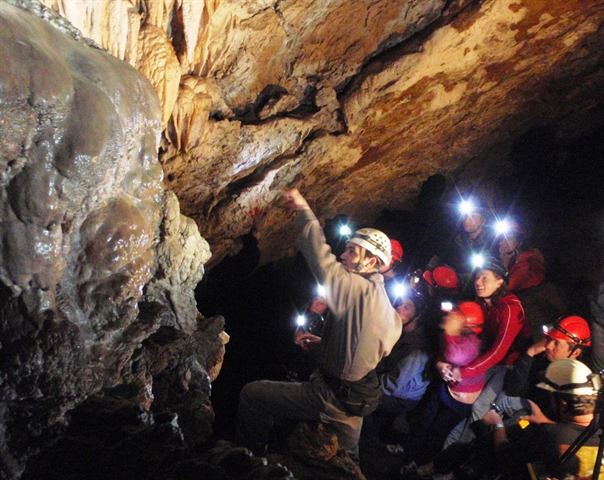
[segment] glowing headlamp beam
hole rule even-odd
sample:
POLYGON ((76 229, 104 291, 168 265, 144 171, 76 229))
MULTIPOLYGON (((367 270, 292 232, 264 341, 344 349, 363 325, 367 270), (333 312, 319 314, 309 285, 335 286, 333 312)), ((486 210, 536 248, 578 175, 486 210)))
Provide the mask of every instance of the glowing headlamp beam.
POLYGON ((318 284, 316 288, 316 294, 320 297, 325 298, 326 294, 326 290, 324 286, 320 284, 318 284))
POLYGON ((478 269, 482 268, 485 264, 485 256, 479 253, 476 253, 471 256, 470 262, 471 260, 471 264, 474 269, 478 269))
POLYGON ((392 287, 392 292, 396 298, 401 298, 407 295, 408 291, 408 286, 402 283, 395 283, 392 287))
POLYGON ((343 237, 349 237, 352 233, 352 231, 349 225, 347 224, 342 224, 339 228, 339 235, 343 237))
POLYGON ((510 222, 506 219, 502 219, 495 222, 494 227, 495 233, 498 235, 507 235, 511 230, 511 226, 510 222))
POLYGON ((296 318, 296 325, 299 327, 304 327, 306 324, 306 319, 305 315, 298 315, 296 318))
POLYGON ((458 206, 459 212, 463 215, 469 215, 475 212, 476 208, 473 201, 470 199, 465 199, 460 202, 458 206))

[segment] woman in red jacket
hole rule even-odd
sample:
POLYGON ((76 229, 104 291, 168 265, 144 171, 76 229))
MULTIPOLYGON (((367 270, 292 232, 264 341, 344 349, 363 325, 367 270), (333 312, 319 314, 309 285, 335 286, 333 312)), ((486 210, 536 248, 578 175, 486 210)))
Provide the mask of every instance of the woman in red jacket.
POLYGON ((476 295, 485 310, 486 316, 482 337, 483 353, 471 363, 462 368, 454 367, 448 364, 439 363, 438 368, 442 376, 446 381, 456 383, 469 378, 483 375, 492 367, 499 364, 511 365, 515 363, 520 353, 524 351, 531 341, 531 328, 525 320, 522 304, 516 295, 507 291, 506 284, 506 270, 496 258, 487 258, 482 268, 476 272, 474 283, 476 295))
MULTIPOLYGON (((436 367, 446 385, 434 391, 422 412, 422 428, 414 433, 413 443, 410 447, 410 455, 416 461, 403 467, 401 473, 407 474, 413 471, 429 472, 432 466, 428 461, 442 446, 444 439, 457 422, 470 414, 472 406, 480 394, 485 376, 489 369, 499 364, 513 364, 530 342, 530 328, 525 323, 524 312, 520 300, 506 289, 506 270, 497 259, 490 256, 476 273, 474 283, 477 299, 485 313, 485 320, 481 336, 482 352, 474 359, 462 367, 452 365, 450 357, 437 362, 436 367)), ((470 353, 468 348, 465 354, 470 353)))

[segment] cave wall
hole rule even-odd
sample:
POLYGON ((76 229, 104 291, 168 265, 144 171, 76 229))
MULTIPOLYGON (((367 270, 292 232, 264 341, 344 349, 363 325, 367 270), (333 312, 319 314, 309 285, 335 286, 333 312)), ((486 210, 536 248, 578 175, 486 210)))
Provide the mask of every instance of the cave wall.
POLYGON ((0 3, 0 247, 0 477, 19 478, 28 463, 69 421, 70 412, 91 397, 128 384, 128 398, 139 410, 149 412, 172 402, 174 412, 191 413, 188 426, 193 442, 203 442, 211 433, 210 383, 219 373, 226 338, 222 318, 206 319, 197 311, 193 290, 203 275, 210 251, 193 220, 181 214, 178 199, 162 184, 163 171, 156 157, 162 124, 160 106, 152 86, 135 69, 81 38, 81 34, 65 21, 36 2, 18 0, 0 3))
POLYGON ((62 0, 43 1, 112 53, 132 64, 151 80, 161 100, 163 131, 160 154, 168 187, 177 194, 184 212, 194 218, 213 250, 212 264, 240 248, 240 237, 251 231, 258 237, 264 262, 284 255, 292 235, 283 227, 286 213, 270 207, 279 188, 292 185, 304 190, 322 219, 343 212, 363 222, 374 218, 382 208, 405 208, 415 199, 423 180, 439 172, 456 181, 499 169, 515 138, 538 125, 556 124, 561 138, 575 138, 602 126, 602 28, 604 4, 601 0, 380 0, 376 1, 258 0, 243 3, 236 0, 141 0, 99 1, 87 4, 62 0))

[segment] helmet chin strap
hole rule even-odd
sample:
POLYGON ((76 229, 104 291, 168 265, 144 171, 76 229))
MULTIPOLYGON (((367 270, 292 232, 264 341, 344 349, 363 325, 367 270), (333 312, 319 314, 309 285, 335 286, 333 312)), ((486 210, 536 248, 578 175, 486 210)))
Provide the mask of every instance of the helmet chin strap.
POLYGON ((572 358, 572 356, 577 349, 581 347, 580 346, 574 343, 567 357, 568 358, 572 358))
POLYGON ((353 265, 353 270, 357 273, 362 273, 363 265, 362 265, 365 258, 365 249, 361 247, 359 255, 359 261, 354 264, 353 265))
POLYGON ((367 264, 366 259, 366 251, 363 247, 362 249, 361 247, 359 257, 359 261, 353 265, 353 271, 360 274, 369 273, 366 269, 367 264))

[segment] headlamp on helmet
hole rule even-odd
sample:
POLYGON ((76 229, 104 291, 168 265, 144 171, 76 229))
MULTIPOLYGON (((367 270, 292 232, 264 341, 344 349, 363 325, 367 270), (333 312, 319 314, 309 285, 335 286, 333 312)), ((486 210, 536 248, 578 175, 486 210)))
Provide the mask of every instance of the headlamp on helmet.
POLYGON ((504 218, 496 221, 493 227, 495 231, 495 234, 499 236, 503 235, 504 236, 509 234, 512 230, 512 224, 508 219, 504 218))
POLYGON ((304 314, 297 315, 296 320, 296 326, 303 329, 307 332, 317 336, 321 336, 323 332, 324 322, 324 317, 317 313, 308 311, 304 314))
POLYGON ((414 289, 418 286, 421 281, 423 273, 421 269, 417 269, 408 274, 408 279, 410 287, 414 289))
POLYGON ((555 340, 563 340, 573 344, 577 347, 587 347, 591 346, 591 332, 588 322, 580 316, 573 315, 563 318, 554 325, 543 325, 543 333, 548 337, 555 340))
POLYGON ((471 256, 470 262, 474 270, 489 270, 503 279, 507 282, 508 273, 506 269, 498 258, 491 256, 486 256, 481 253, 476 253, 471 256))
POLYGON ((405 283, 401 282, 396 282, 392 285, 391 290, 392 295, 395 299, 399 299, 404 297, 408 295, 409 291, 409 288, 405 283))
POLYGON ((473 269, 479 269, 483 268, 486 262, 486 260, 485 256, 481 253, 473 253, 470 258, 470 262, 473 269))
POLYGON ((458 207, 459 213, 464 216, 467 216, 472 214, 476 212, 477 210, 476 206, 474 202, 471 198, 467 198, 469 199, 463 199, 459 202, 458 207))
POLYGON ((346 223, 345 224, 341 224, 338 229, 338 232, 341 237, 349 238, 352 233, 352 230, 350 226, 346 223))

